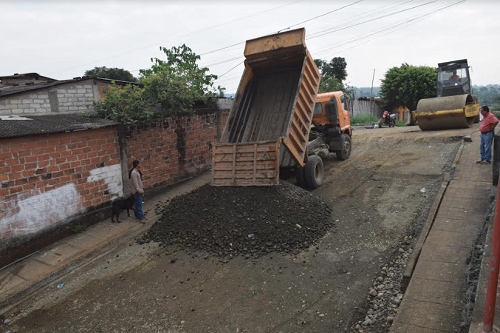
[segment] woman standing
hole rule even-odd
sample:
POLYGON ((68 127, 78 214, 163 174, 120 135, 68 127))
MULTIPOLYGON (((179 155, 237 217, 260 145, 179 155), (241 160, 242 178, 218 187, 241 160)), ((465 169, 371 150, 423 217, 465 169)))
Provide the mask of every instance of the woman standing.
POLYGON ((129 173, 129 178, 131 181, 131 191, 134 196, 135 202, 135 215, 141 223, 145 223, 144 218, 144 214, 142 210, 143 196, 144 192, 142 180, 141 163, 137 160, 133 160, 133 169, 129 173))

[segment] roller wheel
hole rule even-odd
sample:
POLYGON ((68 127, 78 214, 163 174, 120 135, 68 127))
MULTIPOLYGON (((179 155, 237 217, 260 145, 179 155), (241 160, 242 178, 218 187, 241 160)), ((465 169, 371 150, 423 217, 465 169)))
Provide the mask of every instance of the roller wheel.
POLYGON ((314 189, 319 187, 322 185, 324 178, 324 167, 322 159, 319 156, 313 155, 308 157, 309 159, 304 168, 305 174, 305 180, 308 187, 314 189))
POLYGON ((352 145, 351 144, 351 140, 350 136, 346 134, 342 134, 341 143, 342 141, 342 150, 336 151, 337 158, 341 160, 345 160, 349 158, 351 153, 351 149, 352 145))
POLYGON ((295 175, 297 182, 298 187, 307 188, 307 185, 305 175, 305 168, 300 167, 296 167, 295 170, 295 175))

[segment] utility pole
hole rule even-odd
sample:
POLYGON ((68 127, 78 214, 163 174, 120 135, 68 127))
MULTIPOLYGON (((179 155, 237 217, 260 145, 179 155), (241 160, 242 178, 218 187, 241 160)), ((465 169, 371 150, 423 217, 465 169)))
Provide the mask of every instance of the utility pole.
POLYGON ((370 98, 371 103, 370 106, 370 111, 373 116, 373 106, 374 102, 373 97, 373 85, 375 73, 375 69, 373 69, 373 73, 371 89, 370 98))

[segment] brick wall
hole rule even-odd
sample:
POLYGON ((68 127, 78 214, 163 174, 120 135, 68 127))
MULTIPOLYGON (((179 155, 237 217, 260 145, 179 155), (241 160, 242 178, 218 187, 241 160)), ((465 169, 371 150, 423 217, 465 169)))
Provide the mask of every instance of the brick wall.
POLYGON ((0 144, 0 202, 0 249, 8 245, 10 239, 36 233, 64 223, 91 208, 110 201, 111 199, 122 195, 123 191, 117 129, 113 127, 103 129, 9 139, 1 139, 0 144))
MULTIPOLYGON (((126 132, 119 132, 118 127, 8 139, 0 139, 0 266, 32 252, 41 246, 57 240, 55 233, 89 212, 103 212, 107 217, 109 212, 98 209, 108 207, 111 201, 128 191, 128 182, 123 183, 123 178, 130 168, 134 159, 141 160, 143 167, 145 188, 149 190, 184 180, 209 169, 211 164, 212 145, 223 130, 229 110, 205 110, 192 116, 166 118, 133 128, 126 132), (125 142, 120 141, 125 135, 119 133, 126 133, 125 142)), ((224 107, 232 106, 226 103, 224 107)))
POLYGON ((216 142, 218 133, 223 130, 229 110, 222 110, 218 112, 214 111, 209 113, 180 117, 172 117, 155 121, 132 128, 127 138, 126 149, 128 160, 128 168, 131 168, 133 160, 141 161, 144 177, 143 181, 145 188, 149 189, 161 186, 168 185, 187 179, 210 169, 212 153, 212 144, 216 142))

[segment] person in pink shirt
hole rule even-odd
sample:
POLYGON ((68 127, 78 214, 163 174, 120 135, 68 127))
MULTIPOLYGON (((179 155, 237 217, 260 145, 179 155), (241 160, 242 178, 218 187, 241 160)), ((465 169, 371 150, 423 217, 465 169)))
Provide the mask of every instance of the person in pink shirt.
POLYGON ((496 116, 492 114, 487 106, 483 106, 479 109, 483 118, 480 128, 481 135, 480 136, 480 155, 481 159, 475 162, 482 164, 487 164, 491 163, 491 147, 494 135, 494 129, 499 121, 496 116))

